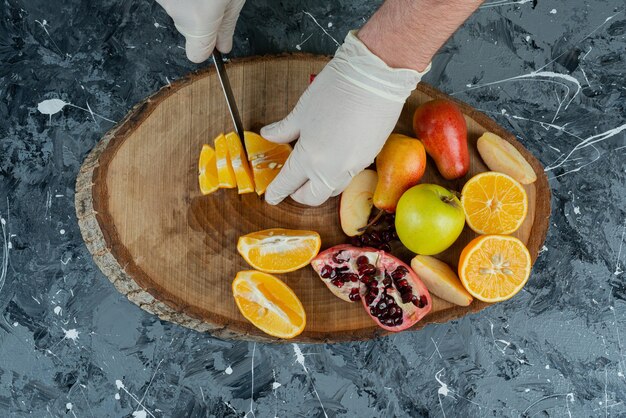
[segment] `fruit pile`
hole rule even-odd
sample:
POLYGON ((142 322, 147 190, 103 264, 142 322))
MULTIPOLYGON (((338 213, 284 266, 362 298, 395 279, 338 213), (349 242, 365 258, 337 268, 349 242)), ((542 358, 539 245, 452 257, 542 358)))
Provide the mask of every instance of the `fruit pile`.
MULTIPOLYGON (((413 122, 416 138, 393 133, 375 160, 375 169, 366 169, 354 177, 340 197, 339 220, 348 242, 318 253, 322 242, 317 232, 274 229, 251 233, 240 238, 237 247, 240 254, 255 270, 239 272, 233 283, 233 291, 237 306, 245 318, 264 332, 280 338, 292 338, 304 330, 306 322, 304 308, 296 295, 284 282, 269 274, 290 272, 310 264, 331 293, 348 303, 360 303, 375 323, 387 331, 400 331, 411 327, 430 312, 433 304, 430 293, 456 305, 469 306, 474 298, 487 302, 497 302, 511 298, 522 289, 529 277, 532 263, 528 250, 520 240, 510 235, 521 227, 528 213, 528 199, 524 186, 536 180, 535 172, 515 147, 495 134, 487 132, 478 139, 477 146, 481 158, 490 170, 468 179, 459 193, 436 184, 419 184, 427 165, 427 154, 433 160, 441 176, 449 181, 466 177, 470 167, 466 122, 464 116, 454 103, 444 100, 434 100, 421 105, 415 112, 413 122), (455 243, 466 226, 478 234, 462 251, 456 271, 436 257, 455 243), (409 266, 393 255, 399 249, 416 253, 409 266)), ((233 133, 216 138, 214 150, 205 144, 200 157, 200 186, 202 193, 208 194, 220 187, 239 187, 239 194, 255 191, 261 196, 291 152, 289 145, 277 145, 247 131, 244 139, 249 155, 247 159, 237 136, 233 133)))

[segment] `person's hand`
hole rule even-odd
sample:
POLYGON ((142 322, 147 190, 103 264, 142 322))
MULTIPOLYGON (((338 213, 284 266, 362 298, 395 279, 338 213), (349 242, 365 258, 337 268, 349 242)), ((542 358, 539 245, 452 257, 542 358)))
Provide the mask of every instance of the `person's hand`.
POLYGON ((340 194, 353 177, 372 163, 395 126, 407 98, 420 80, 423 73, 407 69, 392 69, 373 53, 351 32, 335 55, 301 97, 295 108, 285 119, 265 127, 260 131, 263 137, 276 143, 286 143, 298 139, 293 151, 278 175, 266 190, 266 201, 271 204, 277 204, 290 195, 297 202, 312 206, 320 205, 330 197, 340 194))
POLYGON ((176 28, 187 39, 185 48, 188 59, 193 62, 198 63, 202 62, 209 58, 215 48, 224 53, 228 53, 232 48, 232 40, 237 20, 246 0, 156 0, 174 20, 176 28))

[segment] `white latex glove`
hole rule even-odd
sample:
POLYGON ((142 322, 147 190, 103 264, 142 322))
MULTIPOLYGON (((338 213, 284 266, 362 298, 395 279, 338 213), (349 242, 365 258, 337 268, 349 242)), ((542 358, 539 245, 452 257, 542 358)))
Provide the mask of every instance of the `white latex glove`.
POLYGON ((176 28, 186 39, 186 53, 189 60, 196 63, 202 62, 209 58, 215 48, 224 53, 228 53, 232 48, 232 40, 238 17, 246 0, 156 0, 174 20, 176 28))
POLYGON ((340 194, 353 177, 372 163, 395 126, 407 98, 430 66, 422 73, 408 69, 392 69, 368 49, 357 37, 355 32, 350 32, 332 59, 303 94, 293 111, 283 120, 265 127, 261 131, 262 136, 273 142, 286 143, 298 139, 293 151, 280 172, 266 190, 265 199, 269 204, 277 204, 290 195, 297 202, 311 206, 320 205, 330 197, 340 194))

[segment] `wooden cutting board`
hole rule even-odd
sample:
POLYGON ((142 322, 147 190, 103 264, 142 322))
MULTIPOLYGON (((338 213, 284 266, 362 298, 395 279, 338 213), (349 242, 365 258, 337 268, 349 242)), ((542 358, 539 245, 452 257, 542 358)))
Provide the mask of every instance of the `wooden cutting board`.
MULTIPOLYGON (((231 291, 231 283, 237 272, 249 268, 235 250, 239 235, 267 228, 278 227, 314 230, 321 234, 323 249, 346 241, 338 222, 338 198, 333 198, 319 208, 303 207, 290 199, 275 207, 266 204, 255 194, 238 195, 235 189, 221 190, 208 196, 201 196, 197 180, 197 161, 202 144, 209 143, 220 133, 232 130, 231 122, 216 74, 211 67, 172 83, 134 107, 124 120, 104 136, 85 160, 77 179, 75 199, 80 228, 85 241, 97 264, 118 290, 143 309, 169 321, 200 331, 207 331, 218 337, 262 341, 275 341, 246 321, 237 309, 231 291)), ((320 71, 329 58, 299 54, 237 60, 226 65, 246 130, 251 130, 284 117, 292 108, 309 84, 310 76, 320 71)), ((386 334, 369 317, 359 303, 349 304, 333 296, 311 268, 279 276, 299 295, 307 314, 307 326, 296 342, 332 342, 367 339, 386 334)), ((455 182, 440 178, 431 160, 422 182, 437 183, 458 191, 472 175, 487 170, 477 153, 476 140, 486 130, 493 132, 509 141, 525 156, 536 172, 538 181, 526 188, 530 202, 527 220, 515 235, 526 242, 534 261, 545 239, 550 216, 550 191, 543 167, 512 135, 483 114, 463 103, 457 101, 467 120, 472 159, 469 176, 455 182)), ((429 323, 448 321, 485 308, 487 304, 476 301, 469 307, 458 307, 434 297, 432 312, 413 329, 417 329, 429 323)), ((411 135, 412 114, 418 105, 433 98, 452 98, 425 84, 420 84, 407 103, 395 131, 411 135)), ((439 257, 455 267, 461 250, 476 235, 466 227, 458 242, 439 257)))

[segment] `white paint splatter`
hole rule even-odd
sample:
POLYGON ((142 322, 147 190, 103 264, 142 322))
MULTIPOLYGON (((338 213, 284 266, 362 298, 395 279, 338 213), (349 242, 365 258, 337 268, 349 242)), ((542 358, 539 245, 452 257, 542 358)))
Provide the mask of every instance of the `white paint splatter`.
POLYGON ((301 42, 295 46, 296 49, 300 51, 302 49, 302 45, 304 45, 312 36, 312 34, 311 33, 308 37, 301 42))
POLYGON ((617 256, 615 269, 614 274, 616 277, 624 272, 620 263, 621 263, 621 256, 624 239, 626 231, 626 220, 622 228, 622 232, 620 240, 620 243, 617 256))
POLYGON ((114 397, 116 400, 120 400, 120 395, 119 393, 115 393, 114 397))
POLYGON ((137 410, 132 413, 132 416, 136 418, 147 418, 147 411, 145 410, 137 410))
POLYGON ((301 365, 303 369, 311 381, 312 388, 322 409, 325 418, 329 418, 326 412, 323 404, 314 384, 312 376, 310 376, 309 372, 305 364, 305 360, 304 356, 298 344, 292 344, 297 363, 301 365))
POLYGON ((315 17, 310 13, 306 11, 303 11, 303 13, 310 17, 317 26, 322 30, 325 35, 332 39, 337 46, 340 46, 340 43, 331 35, 328 32, 325 28, 321 26, 315 17))
POLYGON ((66 106, 73 107, 90 113, 95 122, 95 116, 112 123, 116 123, 116 122, 101 115, 94 113, 87 102, 87 109, 59 99, 48 99, 38 103, 37 108, 40 113, 47 115, 51 118, 55 114, 59 112, 66 106))
POLYGON ((9 201, 7 197, 7 216, 6 220, 0 213, 0 223, 2 231, 2 238, 3 254, 2 263, 0 267, 0 291, 1 291, 5 283, 8 270, 9 258, 9 253, 12 247, 10 239, 11 239, 11 234, 8 230, 9 226, 10 214, 10 210, 9 201))
POLYGON ((14 322, 13 325, 15 327, 19 326, 19 323, 18 322, 14 322))
POLYGON ((275 390, 282 386, 281 383, 274 381, 272 384, 272 389, 275 390))
POLYGON ((550 14, 557 14, 557 10, 556 9, 552 9, 550 12, 550 14))
POLYGON ((63 229, 62 229, 58 232, 62 235, 63 235, 67 232, 63 229))
POLYGON ((551 369, 550 368, 550 367, 547 363, 545 366, 546 371, 547 370, 551 369))
POLYGON ((525 39, 526 39, 527 42, 530 42, 531 38, 528 34, 525 39))
MULTIPOLYGON (((152 418, 156 418, 141 402, 137 397, 128 391, 122 381, 123 380, 117 380, 115 381, 116 387, 118 390, 122 390, 123 391, 127 394, 137 403, 139 407, 143 408, 143 411, 137 411, 133 412, 133 417, 137 417, 137 416, 141 417, 146 418, 146 415, 136 415, 134 414, 138 412, 141 413, 146 413, 152 417, 152 418)), ((118 399, 120 394, 116 394, 116 399, 118 399)))
POLYGON ((66 402, 66 410, 71 411, 73 407, 72 403, 68 402, 67 404, 66 402))
POLYGON ((573 208, 574 214, 578 215, 582 212, 580 212, 580 208, 578 206, 574 206, 573 208))
POLYGON ((56 315, 61 315, 62 311, 62 308, 60 306, 56 306, 53 310, 56 315))
POLYGON ((233 368, 232 370, 231 366, 228 366, 224 371, 225 374, 230 375, 233 373, 233 368))
POLYGON ((435 375, 435 379, 439 385, 439 387, 437 391, 439 404, 444 418, 446 418, 446 416, 441 399, 449 396, 456 400, 455 395, 464 400, 474 405, 478 406, 479 410, 482 410, 481 405, 468 399, 461 396, 453 390, 448 387, 448 385, 441 380, 441 377, 444 373, 445 369, 441 368, 435 375))
POLYGON ((118 390, 120 389, 124 389, 125 387, 122 381, 120 380, 116 380, 115 383, 118 390))
POLYGON ((248 416, 248 414, 251 414, 251 416, 256 417, 255 413, 254 412, 254 364, 256 348, 256 341, 253 345, 253 348, 251 360, 251 391, 250 408, 248 412, 244 415, 244 418, 248 416))
POLYGON ((37 106, 38 111, 43 114, 51 115, 55 114, 59 112, 68 104, 62 100, 58 99, 50 99, 40 102, 37 106))
POLYGON ((507 5, 516 4, 525 4, 530 2, 533 0, 517 0, 513 1, 505 0, 498 0, 488 3, 486 3, 479 7, 481 9, 485 8, 489 8, 507 5))
POLYGON ((79 339, 79 336, 80 332, 75 329, 65 330, 63 327, 62 329, 64 332, 64 339, 69 339, 75 342, 79 339))

